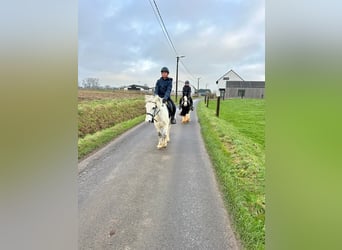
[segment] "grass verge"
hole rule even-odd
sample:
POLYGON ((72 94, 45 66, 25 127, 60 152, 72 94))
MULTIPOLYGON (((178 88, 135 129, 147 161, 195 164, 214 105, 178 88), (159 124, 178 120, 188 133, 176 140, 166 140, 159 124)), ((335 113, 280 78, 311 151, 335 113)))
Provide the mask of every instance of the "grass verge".
POLYGON ((103 146, 115 138, 129 129, 135 126, 144 121, 146 115, 142 115, 137 117, 136 118, 125 121, 106 129, 104 129, 93 134, 89 134, 84 137, 85 138, 80 138, 78 141, 78 160, 82 159, 89 154, 95 150, 103 146))
MULTIPOLYGON (((265 162, 264 145, 257 130, 261 131, 260 126, 256 126, 253 131, 246 133, 240 127, 236 127, 236 124, 241 124, 237 118, 234 122, 224 119, 225 114, 234 114, 233 110, 228 110, 229 106, 221 105, 221 111, 220 118, 216 117, 214 107, 210 108, 206 108, 203 102, 200 102, 197 108, 201 126, 201 131, 209 154, 215 169, 218 180, 224 197, 225 203, 233 218, 234 224, 237 231, 244 246, 248 249, 265 249, 265 162)), ((254 117, 253 112, 248 112, 243 119, 248 120, 248 116, 254 117)), ((241 106, 240 110, 244 108, 244 102, 236 103, 241 106)), ((232 115, 235 117, 242 119, 241 115, 232 115)), ((260 124, 262 128, 262 116, 260 116, 260 124)), ((254 110, 250 106, 247 110, 254 110)), ((248 100, 245 105, 249 105, 248 100)))
POLYGON ((139 116, 145 113, 145 104, 144 99, 140 98, 138 99, 108 99, 96 100, 84 102, 78 104, 78 137, 82 138, 89 134, 93 134, 98 131, 112 127, 115 125, 134 118, 139 116))

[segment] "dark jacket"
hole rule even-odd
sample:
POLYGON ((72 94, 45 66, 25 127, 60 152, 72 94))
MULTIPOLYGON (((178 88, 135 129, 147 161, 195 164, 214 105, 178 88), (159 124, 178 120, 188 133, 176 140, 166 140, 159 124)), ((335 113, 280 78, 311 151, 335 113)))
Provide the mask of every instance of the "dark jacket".
POLYGON ((164 99, 169 99, 170 97, 171 92, 172 88, 172 78, 168 78, 164 79, 162 77, 158 80, 157 80, 155 88, 155 92, 154 93, 160 97, 164 99))
POLYGON ((183 88, 183 96, 191 97, 191 87, 187 85, 186 84, 183 88))

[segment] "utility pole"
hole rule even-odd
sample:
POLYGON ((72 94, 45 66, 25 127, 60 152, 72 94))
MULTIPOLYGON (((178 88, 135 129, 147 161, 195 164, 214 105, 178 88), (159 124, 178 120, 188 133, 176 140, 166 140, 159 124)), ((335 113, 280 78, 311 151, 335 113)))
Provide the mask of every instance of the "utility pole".
POLYGON ((199 83, 200 77, 197 78, 198 82, 197 87, 197 93, 199 97, 199 91, 198 93, 199 89, 199 83))
POLYGON ((178 93, 178 69, 179 59, 184 57, 186 56, 178 56, 175 58, 177 58, 176 73, 176 95, 175 100, 176 98, 176 104, 178 100, 177 101, 178 93))

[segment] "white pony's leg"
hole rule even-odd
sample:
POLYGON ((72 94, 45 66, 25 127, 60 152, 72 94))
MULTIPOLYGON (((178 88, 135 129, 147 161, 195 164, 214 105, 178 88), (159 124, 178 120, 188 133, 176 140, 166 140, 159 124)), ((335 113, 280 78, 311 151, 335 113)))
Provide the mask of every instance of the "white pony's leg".
POLYGON ((162 147, 166 147, 167 145, 167 127, 164 127, 162 130, 162 147))
POLYGON ((163 147, 162 138, 161 139, 160 137, 159 142, 157 146, 158 149, 161 149, 163 147))
POLYGON ((162 134, 160 129, 155 122, 155 127, 158 133, 158 142, 157 147, 159 150, 162 146, 162 134))
POLYGON ((166 141, 169 142, 170 142, 170 129, 171 128, 170 124, 171 126, 170 121, 166 126, 166 141))
POLYGON ((163 147, 163 138, 160 134, 159 137, 159 139, 157 147, 159 149, 163 147))

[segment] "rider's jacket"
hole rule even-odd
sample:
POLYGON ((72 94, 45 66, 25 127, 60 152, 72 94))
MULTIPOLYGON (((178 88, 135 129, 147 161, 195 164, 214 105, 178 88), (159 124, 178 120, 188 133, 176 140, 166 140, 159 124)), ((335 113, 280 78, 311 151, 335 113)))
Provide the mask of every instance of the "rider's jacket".
POLYGON ((191 97, 191 87, 187 85, 186 84, 183 88, 183 96, 191 97))
POLYGON ((168 77, 168 78, 165 79, 161 77, 161 78, 157 80, 155 88, 155 92, 154 93, 160 97, 165 99, 169 99, 170 97, 171 92, 172 88, 172 81, 173 79, 168 77))

